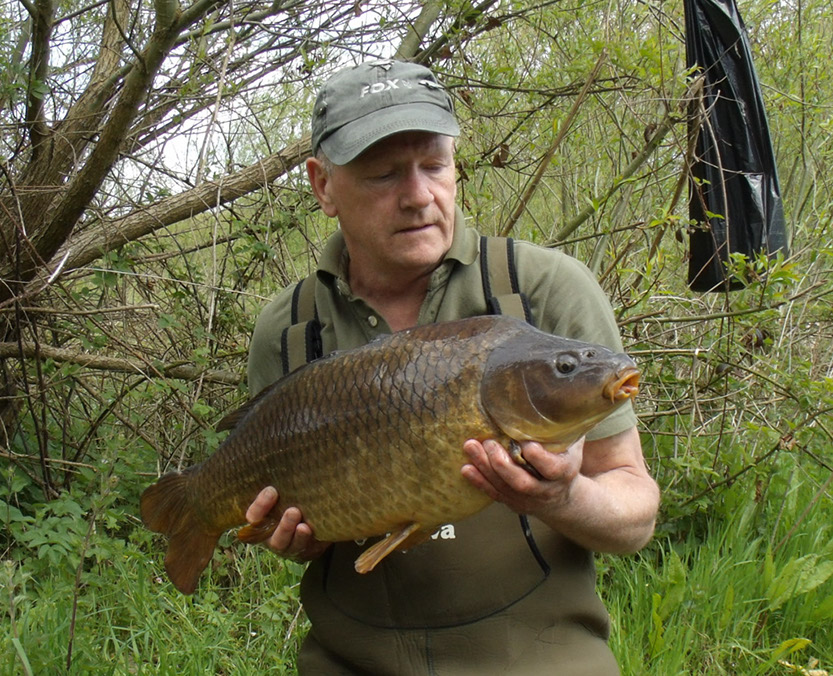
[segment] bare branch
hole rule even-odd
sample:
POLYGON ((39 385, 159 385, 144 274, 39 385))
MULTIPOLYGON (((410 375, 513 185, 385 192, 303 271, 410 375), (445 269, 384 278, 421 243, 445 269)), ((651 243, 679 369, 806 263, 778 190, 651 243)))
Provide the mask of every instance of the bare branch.
MULTIPOLYGON (((493 5, 497 4, 497 0, 484 0, 480 4, 475 7, 471 7, 460 15, 453 25, 424 50, 415 55, 414 60, 420 63, 427 64, 432 62, 436 57, 455 37, 459 36, 466 27, 477 23, 493 5)), ((490 30, 490 27, 484 24, 481 30, 490 30)))
MULTIPOLYGON (((33 237, 39 257, 49 259, 66 240, 83 212, 92 200, 117 157, 124 138, 136 115, 139 106, 150 87, 157 70, 173 45, 178 35, 178 27, 174 25, 177 10, 175 0, 156 0, 157 20, 152 37, 144 51, 141 59, 125 78, 122 90, 105 126, 101 129, 97 144, 79 172, 71 181, 61 196, 60 200, 48 213, 43 226, 33 237)), ((21 275, 24 280, 30 279, 37 271, 39 266, 35 257, 22 261, 21 275)), ((206 2, 200 5, 206 10, 212 5, 206 2)), ((0 299, 5 298, 4 290, 0 288, 0 299)), ((197 18, 192 12, 189 16, 193 21, 197 18)))
POLYGON ((36 285, 41 276, 45 277, 65 253, 70 252, 66 265, 67 270, 88 264, 102 255, 152 232, 204 212, 218 205, 235 199, 267 185, 303 161, 310 153, 310 140, 308 135, 299 142, 238 172, 226 176, 221 182, 207 181, 192 189, 161 201, 149 207, 140 209, 120 219, 104 223, 74 238, 58 251, 52 260, 31 284, 36 285))
POLYGON ((91 369, 140 375, 146 378, 167 377, 191 381, 201 379, 208 382, 237 386, 241 381, 240 375, 234 372, 222 370, 210 370, 182 363, 173 363, 169 364, 159 363, 150 364, 144 361, 96 355, 69 349, 25 343, 0 342, 0 358, 50 359, 60 363, 67 363, 91 369))
MULTIPOLYGON (((621 173, 615 178, 602 195, 595 199, 577 214, 557 232, 554 238, 554 243, 561 242, 571 235, 578 227, 598 211, 599 207, 607 201, 614 194, 630 181, 639 168, 653 155, 665 137, 675 125, 686 120, 675 111, 671 109, 658 124, 644 146, 621 173)), ((690 94, 683 99, 682 107, 688 106, 690 94)))
POLYGON ((694 314, 682 316, 656 316, 661 313, 653 312, 642 315, 628 317, 618 324, 623 327, 648 320, 652 323, 661 324, 702 324, 712 321, 758 314, 791 304, 805 296, 810 295, 811 302, 815 302, 833 293, 833 289, 824 289, 825 282, 816 282, 788 297, 781 301, 771 302, 761 305, 734 310, 730 310, 696 315, 694 314), (810 294, 820 288, 823 290, 818 293, 810 294))
POLYGON ((396 52, 395 58, 402 59, 411 59, 416 53, 420 44, 431 27, 436 22, 439 17, 443 4, 440 0, 426 0, 421 13, 409 28, 407 33, 396 52))
POLYGON ((19 0, 20 2, 26 10, 30 17, 34 18, 37 11, 36 7, 28 0, 19 0))
POLYGON ((557 149, 567 133, 597 78, 603 64, 607 58, 606 53, 602 52, 586 80, 584 85, 575 100, 565 120, 559 127, 555 138, 543 157, 535 173, 529 182, 527 187, 509 218, 502 228, 500 234, 507 237, 517 221, 526 209, 531 198, 538 186, 557 149))
POLYGON ((56 19, 54 25, 56 25, 68 21, 89 11, 97 8, 110 2, 112 0, 97 0, 91 4, 78 9, 56 19))
POLYGON ((37 0, 32 12, 32 53, 30 59, 30 66, 27 97, 26 123, 28 127, 33 149, 33 153, 37 154, 41 149, 48 132, 43 117, 43 106, 49 62, 50 41, 53 25, 54 6, 51 0, 37 0))

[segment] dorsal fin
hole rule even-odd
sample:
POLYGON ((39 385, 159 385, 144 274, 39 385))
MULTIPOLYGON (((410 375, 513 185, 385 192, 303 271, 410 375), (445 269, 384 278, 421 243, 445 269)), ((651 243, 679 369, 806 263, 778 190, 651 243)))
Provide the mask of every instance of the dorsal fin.
POLYGON ((263 398, 281 381, 279 380, 264 389, 237 409, 225 415, 216 425, 215 430, 219 432, 235 428, 248 414, 257 404, 263 398))

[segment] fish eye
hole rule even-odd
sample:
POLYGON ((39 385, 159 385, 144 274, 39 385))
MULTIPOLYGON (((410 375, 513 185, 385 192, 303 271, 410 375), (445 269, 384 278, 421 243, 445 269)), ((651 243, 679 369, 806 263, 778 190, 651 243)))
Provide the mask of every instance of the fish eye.
POLYGON ((560 356, 556 359, 555 366, 559 373, 564 374, 568 374, 575 370, 577 366, 577 361, 571 354, 558 355, 560 356))

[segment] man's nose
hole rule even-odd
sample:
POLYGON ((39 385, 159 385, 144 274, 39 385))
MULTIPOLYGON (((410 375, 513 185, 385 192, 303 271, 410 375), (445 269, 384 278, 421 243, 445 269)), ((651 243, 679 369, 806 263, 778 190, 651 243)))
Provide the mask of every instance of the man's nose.
POLYGON ((430 177, 425 175, 420 169, 416 168, 407 172, 402 181, 400 196, 400 207, 404 209, 423 209, 434 201, 434 196, 431 190, 431 182, 430 177))

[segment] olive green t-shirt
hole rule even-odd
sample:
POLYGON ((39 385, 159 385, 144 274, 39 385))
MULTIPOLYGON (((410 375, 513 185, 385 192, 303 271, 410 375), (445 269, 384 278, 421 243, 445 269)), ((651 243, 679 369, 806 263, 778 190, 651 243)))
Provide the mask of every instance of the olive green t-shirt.
MULTIPOLYGON (((610 304, 591 272, 575 259, 559 251, 517 240, 515 244, 515 260, 520 290, 528 299, 532 317, 537 327, 552 334, 602 345, 622 352, 621 341, 610 304)), ((326 244, 316 273, 320 283, 316 285, 316 306, 322 326, 323 353, 357 347, 391 331, 385 320, 360 298, 353 295, 346 278, 346 251, 341 233, 337 231, 326 244)), ((452 244, 444 260, 430 278, 428 291, 420 312, 418 324, 446 321, 489 313, 484 297, 479 260, 479 237, 474 229, 465 227, 459 211, 452 244)), ((252 338, 249 356, 248 377, 250 392, 253 395, 283 376, 281 338, 282 330, 289 326, 293 285, 281 292, 261 313, 252 338)), ((629 403, 621 407, 587 435, 590 440, 614 435, 635 425, 637 420, 629 403)))

